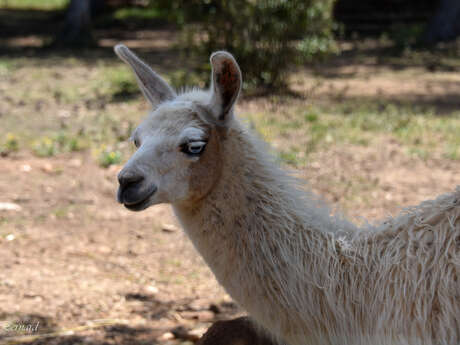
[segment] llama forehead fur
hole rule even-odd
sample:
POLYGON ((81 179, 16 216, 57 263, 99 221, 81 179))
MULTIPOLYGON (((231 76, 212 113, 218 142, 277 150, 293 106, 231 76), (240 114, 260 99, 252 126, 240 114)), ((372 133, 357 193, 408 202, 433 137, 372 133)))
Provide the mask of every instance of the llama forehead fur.
POLYGON ((179 166, 185 170, 175 174, 184 180, 180 198, 170 201, 184 229, 221 284, 261 327, 280 340, 293 344, 460 344, 460 187, 453 192, 404 211, 397 217, 378 224, 359 227, 332 213, 315 195, 277 166, 263 144, 232 116, 231 108, 224 127, 211 117, 216 113, 212 86, 209 92, 191 90, 166 100, 144 123, 156 134, 170 128, 169 136, 176 137, 193 128, 205 131, 209 138, 208 147, 199 161, 179 166), (160 115, 172 112, 164 109, 175 109, 172 116, 160 115))

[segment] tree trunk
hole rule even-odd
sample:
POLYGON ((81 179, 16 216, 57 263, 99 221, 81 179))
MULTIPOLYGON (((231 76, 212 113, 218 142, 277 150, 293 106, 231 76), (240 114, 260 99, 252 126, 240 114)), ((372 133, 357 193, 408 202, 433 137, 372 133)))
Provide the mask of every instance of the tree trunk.
POLYGON ((65 21, 63 29, 57 36, 55 44, 69 46, 88 46, 94 44, 94 40, 91 31, 91 0, 71 0, 71 1, 68 7, 65 21))
POLYGON ((460 35, 460 0, 440 0, 438 8, 435 14, 428 25, 424 38, 424 42, 428 44, 434 44, 438 42, 453 40, 460 35))

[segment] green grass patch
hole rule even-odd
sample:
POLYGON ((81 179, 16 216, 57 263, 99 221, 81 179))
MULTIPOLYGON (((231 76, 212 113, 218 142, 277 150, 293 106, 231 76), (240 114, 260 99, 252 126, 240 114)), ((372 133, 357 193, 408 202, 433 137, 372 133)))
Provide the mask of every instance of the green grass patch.
POLYGON ((58 207, 52 211, 52 213, 56 218, 60 219, 67 218, 69 214, 70 210, 69 207, 58 207))
POLYGON ((65 8, 68 4, 70 0, 0 0, 0 9, 23 9, 46 10, 59 10, 65 8))
POLYGON ((108 66, 103 63, 100 63, 98 72, 90 83, 90 87, 93 93, 98 96, 98 98, 104 97, 108 101, 129 101, 141 95, 134 75, 130 69, 126 66, 121 64, 114 66, 108 66))
POLYGON ((10 60, 2 59, 0 59, 0 78, 5 77, 12 71, 14 67, 14 63, 10 60))
POLYGON ((132 72, 125 69, 121 69, 117 71, 108 74, 108 83, 109 88, 108 90, 110 95, 113 100, 125 100, 134 96, 138 96, 140 92, 132 72))
POLYGON ((60 153, 69 152, 73 152, 80 151, 86 149, 88 145, 87 141, 77 135, 73 135, 68 133, 60 132, 51 136, 43 136, 35 140, 31 143, 31 147, 34 154, 40 157, 47 157, 54 156, 60 153))
POLYGON ((8 133, 7 133, 6 137, 3 143, 0 147, 0 153, 4 155, 7 154, 18 151, 20 146, 19 141, 20 143, 20 140, 18 136, 10 132, 8 133))
POLYGON ((119 164, 121 163, 123 159, 123 155, 121 151, 102 145, 102 146, 94 151, 94 155, 98 157, 97 158, 99 165, 105 168, 106 168, 112 165, 119 164))
POLYGON ((135 7, 130 8, 122 8, 118 9, 113 13, 113 17, 118 20, 129 20, 136 19, 147 20, 151 19, 160 18, 165 15, 159 9, 152 7, 143 8, 135 7))
POLYGON ((300 166, 306 163, 309 155, 315 152, 327 150, 331 145, 346 144, 364 146, 375 145, 383 138, 391 138, 402 145, 408 154, 424 159, 432 157, 439 157, 451 159, 460 159, 460 112, 449 116, 436 116, 431 109, 421 109, 411 105, 372 102, 350 101, 339 105, 323 106, 294 107, 285 112, 273 113, 245 114, 245 116, 256 130, 265 139, 275 143, 280 152, 280 159, 289 165, 300 166))

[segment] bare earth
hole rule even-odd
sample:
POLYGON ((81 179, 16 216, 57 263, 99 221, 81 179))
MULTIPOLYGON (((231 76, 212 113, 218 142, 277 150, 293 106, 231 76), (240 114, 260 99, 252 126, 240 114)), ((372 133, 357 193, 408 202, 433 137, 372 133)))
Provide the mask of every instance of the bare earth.
MULTIPOLYGON (((46 159, 40 159, 22 154, 10 159, 2 159, 0 167, 0 193, 2 200, 20 205, 20 210, 1 211, 2 233, 9 233, 0 241, 0 305, 1 319, 29 324, 39 321, 38 333, 59 333, 57 337, 32 339, 31 344, 128 344, 177 343, 185 340, 174 338, 169 332, 179 325, 195 334, 201 334, 211 321, 236 315, 239 311, 219 287, 206 267, 176 224, 167 206, 158 206, 141 213, 130 213, 115 202, 117 166, 103 170, 83 153, 46 159)), ((359 152, 338 148, 318 156, 302 174, 309 179, 314 190, 322 194, 337 207, 346 202, 347 195, 355 195, 358 200, 347 201, 358 206, 348 213, 354 216, 372 219, 397 211, 397 205, 409 205, 451 190, 460 183, 459 171, 460 162, 411 160, 402 155, 392 143, 385 143, 380 151, 365 149, 359 152), (350 193, 351 188, 362 188, 359 192, 350 193), (369 196, 365 187, 373 184, 369 196)), ((28 338, 17 338, 18 333, 3 330, 0 340, 8 344, 18 339, 23 343, 28 338)))

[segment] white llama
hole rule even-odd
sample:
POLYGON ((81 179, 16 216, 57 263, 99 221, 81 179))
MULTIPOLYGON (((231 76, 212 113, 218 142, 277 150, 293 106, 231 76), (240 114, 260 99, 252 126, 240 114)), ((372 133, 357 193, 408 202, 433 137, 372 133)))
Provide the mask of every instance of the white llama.
POLYGON ((209 91, 193 90, 178 94, 163 80, 125 46, 119 45, 114 48, 118 56, 132 67, 143 93, 153 106, 153 110, 134 132, 132 138, 138 148, 119 174, 118 200, 131 210, 139 211, 158 203, 171 203, 175 213, 194 245, 225 289, 249 314, 258 326, 279 342, 292 345, 319 344, 379 344, 460 344, 460 188, 433 201, 428 201, 376 226, 358 227, 334 215, 311 193, 305 192, 298 182, 277 167, 263 145, 234 117, 233 108, 241 88, 241 72, 234 58, 227 52, 217 52, 211 55, 212 83, 209 91))

